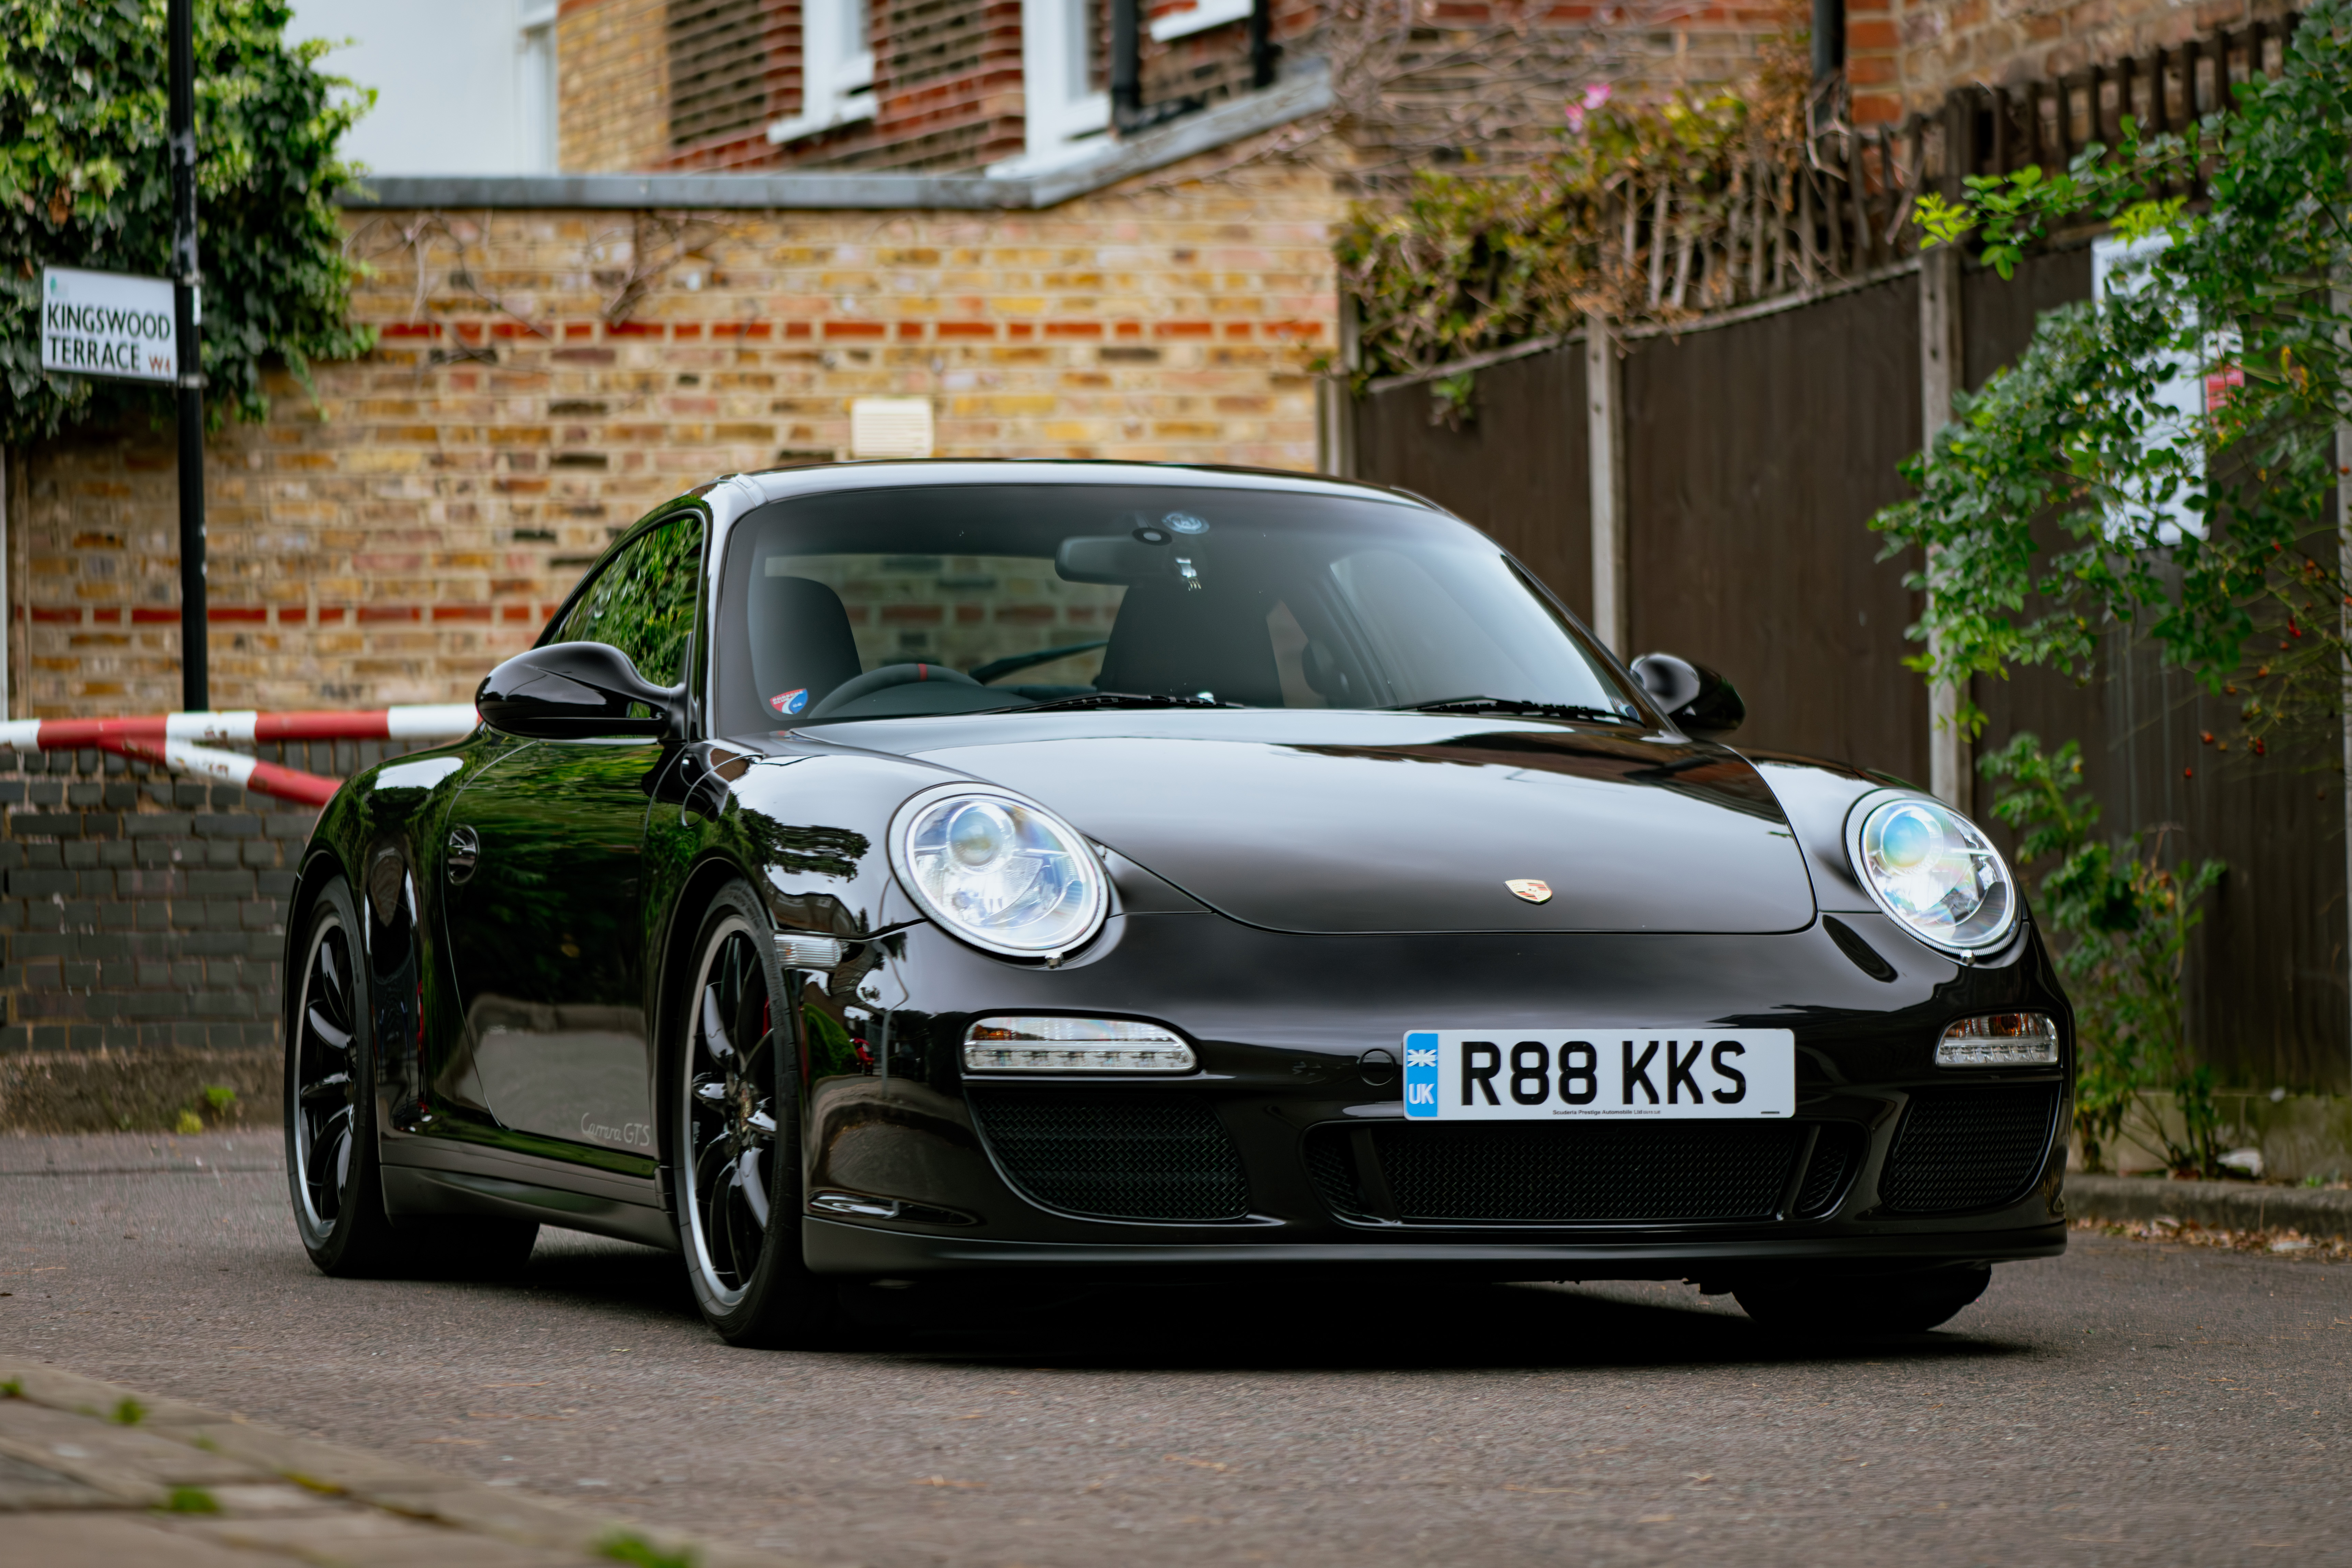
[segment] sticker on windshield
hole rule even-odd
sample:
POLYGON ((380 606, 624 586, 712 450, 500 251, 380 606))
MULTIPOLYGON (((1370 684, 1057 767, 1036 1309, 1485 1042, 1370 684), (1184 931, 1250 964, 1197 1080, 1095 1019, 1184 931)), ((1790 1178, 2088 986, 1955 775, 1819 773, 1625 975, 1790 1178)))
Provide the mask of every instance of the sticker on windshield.
POLYGON ((1167 514, 1163 520, 1165 526, 1177 532, 1186 534, 1198 534, 1205 532, 1209 526, 1206 521, 1195 515, 1179 511, 1167 514))
POLYGON ((806 708, 809 699, 808 688, 792 689, 770 698, 770 704, 779 714, 786 716, 797 715, 806 708))

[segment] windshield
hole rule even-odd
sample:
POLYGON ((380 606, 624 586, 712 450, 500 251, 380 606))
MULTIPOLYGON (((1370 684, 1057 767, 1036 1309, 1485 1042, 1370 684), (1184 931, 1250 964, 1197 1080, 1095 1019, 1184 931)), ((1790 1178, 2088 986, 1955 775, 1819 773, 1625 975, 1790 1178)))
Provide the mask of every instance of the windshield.
POLYGON ((1420 508, 1370 499, 1171 486, 997 485, 863 489, 796 499, 752 512, 730 534, 720 589, 716 693, 719 732, 769 731, 801 722, 1043 707, 1179 706, 1375 709, 1448 707, 1621 721, 1638 712, 1580 630, 1483 534, 1420 508))

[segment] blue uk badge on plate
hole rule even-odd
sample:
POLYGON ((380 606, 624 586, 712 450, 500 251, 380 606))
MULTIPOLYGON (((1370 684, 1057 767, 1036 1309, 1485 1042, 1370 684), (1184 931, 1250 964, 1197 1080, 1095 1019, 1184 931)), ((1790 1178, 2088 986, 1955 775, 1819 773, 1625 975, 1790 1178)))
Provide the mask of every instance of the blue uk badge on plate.
POLYGON ((1440 1058, 1439 1037, 1435 1033, 1408 1033, 1404 1038, 1405 1066, 1404 1084, 1405 1106, 1407 1117, 1433 1118, 1440 1114, 1437 1094, 1440 1058))

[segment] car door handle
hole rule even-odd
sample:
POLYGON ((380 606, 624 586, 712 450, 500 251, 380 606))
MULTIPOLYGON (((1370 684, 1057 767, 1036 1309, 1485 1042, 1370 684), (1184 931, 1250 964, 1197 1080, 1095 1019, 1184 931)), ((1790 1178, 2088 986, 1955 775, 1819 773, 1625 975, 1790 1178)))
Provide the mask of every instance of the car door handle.
POLYGON ((479 857, 480 844, 478 832, 470 826, 460 825, 450 829, 446 841, 445 860, 448 880, 454 885, 462 885, 472 878, 479 857))

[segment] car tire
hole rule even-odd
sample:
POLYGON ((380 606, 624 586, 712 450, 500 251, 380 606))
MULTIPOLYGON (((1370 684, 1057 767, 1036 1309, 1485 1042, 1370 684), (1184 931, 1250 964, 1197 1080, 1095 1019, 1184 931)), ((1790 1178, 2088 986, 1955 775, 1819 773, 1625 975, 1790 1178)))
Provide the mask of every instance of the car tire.
POLYGON ((419 1216, 394 1223, 385 1204, 378 1142, 375 1048, 367 964, 361 958, 360 921, 348 881, 338 875, 322 887, 310 910, 299 973, 290 977, 285 1020, 284 1121, 290 1195, 299 1233, 314 1265, 331 1277, 433 1277, 479 1279, 512 1277, 528 1262, 540 1226, 534 1222, 489 1216, 419 1216))
POLYGON ((766 913, 748 885, 739 880, 721 889, 708 907, 688 952, 688 984, 673 1005, 669 1131, 667 1145, 677 1226, 697 1304, 712 1330, 730 1345, 782 1348, 814 1344, 835 1320, 838 1291, 804 1266, 801 1237, 802 1185, 798 1056, 790 1011, 772 1005, 784 992, 766 913))
POLYGON ((1990 1283, 1991 1271, 1988 1265, 1890 1276, 1780 1279, 1741 1283, 1732 1292, 1748 1317, 1769 1331, 1790 1338, 1864 1338, 1924 1332, 1944 1324, 1979 1298, 1990 1283))
POLYGON ((362 930, 348 881, 338 875, 324 885, 311 906, 296 973, 287 976, 284 1094, 286 1155, 294 1218, 313 1265, 330 1276, 369 1277, 408 1272, 415 1257, 414 1238, 394 1228, 385 1207, 376 1138, 375 1068, 365 965, 360 959, 362 930))

